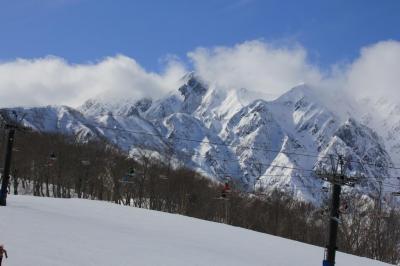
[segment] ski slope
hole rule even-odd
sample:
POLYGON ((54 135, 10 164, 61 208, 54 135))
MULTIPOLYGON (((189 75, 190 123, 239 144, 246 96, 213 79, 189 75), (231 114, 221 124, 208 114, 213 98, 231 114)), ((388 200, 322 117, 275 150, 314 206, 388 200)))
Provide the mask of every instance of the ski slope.
MULTIPOLYGON (((132 265, 147 266, 189 266, 193 265, 216 266, 254 265, 267 266, 305 266, 322 265, 323 249, 318 247, 231 226, 165 213, 115 205, 111 203, 77 199, 59 199, 24 196, 9 196, 7 207, 0 207, 0 243, 4 243, 10 257, 4 261, 4 266, 30 265, 37 266, 105 265, 109 266, 132 265)), ((337 265, 372 266, 389 265, 376 261, 340 253, 337 257, 337 265)))

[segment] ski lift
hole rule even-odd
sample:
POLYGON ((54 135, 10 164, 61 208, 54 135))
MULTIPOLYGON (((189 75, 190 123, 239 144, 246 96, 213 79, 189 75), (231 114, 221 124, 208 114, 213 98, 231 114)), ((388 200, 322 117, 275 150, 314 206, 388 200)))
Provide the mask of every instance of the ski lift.
POLYGON ((220 200, 227 200, 230 198, 228 197, 231 192, 231 188, 229 182, 227 181, 225 181, 220 191, 220 195, 215 198, 215 199, 220 200))
POLYGON ((327 260, 323 260, 323 266, 332 266, 332 264, 327 260))
POLYGON ((254 195, 261 197, 261 196, 265 196, 266 195, 265 191, 262 190, 262 189, 258 189, 254 191, 254 195))
POLYGON ((81 160, 81 164, 84 166, 89 166, 91 164, 89 160, 81 160))
POLYGON ((327 207, 323 208, 322 207, 319 211, 319 213, 321 216, 325 216, 329 214, 329 210, 331 210, 327 207))
POLYGON ((372 216, 379 219, 386 219, 390 218, 390 214, 388 213, 383 213, 379 214, 372 216))
POLYGON ((57 157, 54 152, 51 152, 48 157, 45 166, 49 167, 53 166, 53 161, 54 163, 57 159, 57 157))
POLYGON ((135 177, 136 175, 135 171, 133 167, 129 168, 129 170, 127 176, 131 177, 135 177))
POLYGON ((126 175, 120 180, 119 181, 120 183, 129 184, 134 184, 135 182, 129 178, 130 177, 126 175))
POLYGON ((130 169, 129 167, 128 173, 121 178, 123 179, 119 181, 122 183, 133 183, 131 179, 131 178, 136 176, 135 173, 135 168, 134 170, 132 166, 130 169))
POLYGON ((159 177, 159 179, 164 180, 168 180, 169 179, 167 175, 163 174, 160 174, 159 177))
POLYGON ((231 182, 232 178, 231 176, 225 176, 222 178, 226 184, 226 182, 231 182))
POLYGON ((254 196, 261 197, 262 197, 266 195, 264 192, 260 191, 256 191, 254 194, 256 195, 254 196))
POLYGON ((379 161, 375 162, 375 167, 378 168, 383 169, 388 167, 388 163, 384 161, 379 161))
POLYGON ((220 179, 224 180, 223 181, 223 184, 219 195, 215 197, 215 199, 220 200, 228 200, 228 196, 230 192, 231 194, 231 188, 230 184, 231 182, 231 178, 230 176, 226 176, 220 179))
POLYGON ((335 217, 330 217, 330 219, 335 221, 339 224, 343 223, 342 222, 339 218, 335 217))
POLYGON ((343 202, 339 208, 339 213, 342 214, 348 214, 349 207, 347 203, 348 202, 344 202, 344 204, 343 202))
POLYGON ((128 173, 121 178, 123 179, 118 182, 125 183, 136 183, 131 179, 137 177, 136 173, 133 167, 131 167, 130 169, 129 167, 128 173))
POLYGON ((50 161, 56 161, 57 159, 57 157, 54 152, 51 152, 48 158, 50 161))
POLYGON ((229 182, 225 182, 223 187, 221 191, 221 197, 223 198, 227 198, 228 194, 232 193, 231 192, 231 188, 229 184, 229 182))

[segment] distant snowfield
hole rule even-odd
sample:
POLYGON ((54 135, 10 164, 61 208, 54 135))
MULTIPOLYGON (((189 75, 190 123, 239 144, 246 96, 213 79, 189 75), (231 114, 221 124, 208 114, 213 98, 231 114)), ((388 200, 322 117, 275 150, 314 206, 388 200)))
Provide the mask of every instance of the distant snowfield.
MULTIPOLYGON (((7 207, 0 207, 0 243, 4 243, 10 258, 4 261, 4 266, 20 265, 43 266, 101 265, 114 266, 126 265, 153 266, 189 266, 193 265, 216 266, 254 265, 271 266, 305 266, 322 265, 323 249, 293 241, 226 225, 171 214, 121 206, 105 202, 75 199, 59 199, 24 196, 9 196, 7 207)), ((340 253, 337 257, 337 265, 363 265, 389 265, 376 261, 340 253)))

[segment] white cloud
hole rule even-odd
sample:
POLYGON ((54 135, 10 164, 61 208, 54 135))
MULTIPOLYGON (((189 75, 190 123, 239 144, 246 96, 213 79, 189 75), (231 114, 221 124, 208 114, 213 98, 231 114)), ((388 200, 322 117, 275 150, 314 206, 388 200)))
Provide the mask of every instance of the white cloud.
POLYGON ((308 83, 312 84, 319 83, 321 79, 321 75, 318 69, 307 62, 307 54, 304 48, 300 46, 288 47, 275 47, 267 43, 260 41, 250 41, 231 47, 219 47, 211 49, 203 48, 199 48, 188 54, 193 63, 196 72, 208 82, 214 83, 218 86, 226 88, 237 88, 244 87, 253 90, 262 92, 266 94, 279 95, 293 87, 302 83, 308 83))
POLYGON ((306 83, 321 89, 340 90, 348 92, 352 98, 374 97, 383 97, 396 103, 400 103, 400 42, 391 40, 381 42, 362 48, 359 57, 349 64, 333 64, 329 71, 324 71, 313 65, 308 61, 306 49, 298 45, 290 47, 275 46, 261 41, 250 41, 231 47, 199 48, 188 54, 192 61, 195 69, 205 80, 226 88, 241 87, 263 92, 263 95, 270 94, 278 96, 293 87, 301 83, 306 83))
POLYGON ((19 59, 10 62, 0 63, 0 107, 15 106, 32 106, 52 104, 62 104, 76 106, 82 103, 86 99, 100 95, 104 97, 113 97, 117 98, 126 97, 139 98, 149 96, 158 96, 177 87, 179 80, 186 71, 179 62, 170 60, 163 73, 159 74, 145 71, 134 59, 120 55, 107 58, 97 63, 89 64, 70 64, 59 57, 49 57, 31 60, 19 59))
POLYGON ((346 80, 345 89, 353 95, 359 98, 366 97, 384 97, 388 99, 392 99, 399 104, 400 88, 400 41, 383 41, 361 49, 360 57, 353 62, 347 69, 345 74, 346 80))
MULTIPOLYGON (((371 97, 384 96, 398 102, 400 79, 400 41, 384 41, 361 49, 361 55, 350 64, 332 67, 332 72, 323 75, 321 70, 309 63, 306 50, 299 45, 282 47, 261 41, 249 41, 230 47, 200 48, 188 53, 193 69, 205 80, 226 89, 243 87, 269 95, 278 96, 298 84, 306 83, 324 88, 336 88, 343 89, 358 97, 367 96, 371 97)), ((148 72, 133 59, 122 55, 112 56, 95 63, 79 64, 71 64, 59 57, 49 57, 29 60, 19 59, 8 62, 0 62, 0 107, 17 106, 35 106, 51 104, 80 105, 87 99, 101 95, 106 98, 124 98, 159 97, 169 91, 177 89, 180 85, 180 79, 187 70, 177 58, 171 55, 167 57, 164 71, 160 73, 148 72)))

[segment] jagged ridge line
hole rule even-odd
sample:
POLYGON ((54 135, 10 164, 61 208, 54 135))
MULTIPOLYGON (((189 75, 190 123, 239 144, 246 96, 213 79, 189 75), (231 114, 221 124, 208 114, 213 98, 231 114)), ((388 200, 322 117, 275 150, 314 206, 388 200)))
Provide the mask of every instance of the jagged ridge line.
MULTIPOLYGON (((208 141, 191 139, 187 138, 175 137, 168 137, 168 139, 172 139, 181 140, 199 143, 210 144, 212 145, 223 146, 241 148, 249 149, 254 150, 260 150, 270 152, 272 152, 290 155, 295 155, 308 157, 325 158, 329 158, 328 156, 324 156, 312 154, 300 153, 288 152, 282 151, 263 148, 252 147, 250 146, 236 145, 232 144, 220 143, 208 141)), ((112 130, 118 131, 129 132, 134 134, 138 134, 154 136, 162 138, 160 135, 146 132, 142 132, 124 129, 107 127, 103 126, 98 126, 96 127, 112 130)), ((89 125, 85 124, 83 124, 87 126, 89 125)))
MULTIPOLYGON (((230 147, 243 148, 253 150, 260 150, 270 152, 274 152, 280 154, 292 155, 309 157, 329 159, 332 158, 329 156, 324 156, 312 154, 300 153, 288 152, 269 149, 264 148, 260 148, 248 146, 228 144, 224 143, 210 142, 212 141, 196 140, 187 138, 173 137, 168 137, 168 139, 172 139, 188 141, 192 142, 208 144, 222 146, 230 147)), ((153 136, 163 139, 162 135, 145 132, 142 132, 125 129, 108 127, 99 125, 90 125, 86 123, 82 123, 80 120, 80 124, 84 125, 89 128, 96 127, 110 130, 126 132, 137 134, 153 136)), ((365 165, 373 166, 377 167, 376 163, 374 164, 365 162, 361 162, 352 160, 347 160, 347 162, 359 163, 365 165)), ((400 170, 400 167, 398 167, 394 164, 386 166, 386 168, 391 169, 400 170)), ((334 156, 336 155, 331 155, 334 156)))
MULTIPOLYGON (((173 137, 168 137, 168 139, 173 139, 182 140, 200 143, 216 145, 221 146, 233 147, 249 149, 254 150, 261 150, 271 152, 281 153, 282 154, 293 155, 309 157, 322 158, 329 159, 332 157, 328 156, 324 156, 312 154, 298 153, 281 151, 262 148, 253 147, 249 146, 237 145, 223 143, 219 143, 208 141, 196 140, 187 138, 173 137)), ((146 132, 141 132, 130 130, 125 129, 113 128, 103 126, 99 126, 97 127, 101 128, 118 131, 129 132, 135 134, 141 134, 145 135, 156 136, 161 138, 163 137, 159 135, 146 132)), ((378 167, 377 166, 376 162, 375 164, 365 162, 361 162, 352 160, 347 160, 347 162, 359 163, 362 164, 372 166, 374 166, 378 167)), ((400 167, 395 167, 394 163, 393 166, 388 166, 385 168, 395 169, 400 170, 400 167)))

